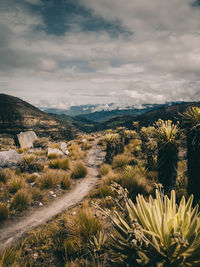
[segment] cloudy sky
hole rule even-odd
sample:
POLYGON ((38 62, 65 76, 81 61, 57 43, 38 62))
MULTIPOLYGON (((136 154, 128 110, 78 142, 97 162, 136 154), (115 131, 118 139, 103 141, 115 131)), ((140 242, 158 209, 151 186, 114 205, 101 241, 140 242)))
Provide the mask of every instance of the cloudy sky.
POLYGON ((78 104, 115 103, 139 105, 143 103, 162 103, 166 101, 193 100, 200 101, 200 0, 48 0, 0 0, 0 93, 6 93, 19 97, 32 103, 43 106, 56 106, 62 108, 78 104))

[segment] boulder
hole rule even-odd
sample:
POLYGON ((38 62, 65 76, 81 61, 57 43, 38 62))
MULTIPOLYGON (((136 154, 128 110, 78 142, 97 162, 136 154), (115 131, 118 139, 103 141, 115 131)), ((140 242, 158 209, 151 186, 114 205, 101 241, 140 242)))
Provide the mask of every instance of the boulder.
POLYGON ((19 132, 21 133, 17 135, 18 141, 20 145, 21 148, 30 148, 34 147, 33 144, 34 142, 37 138, 37 136, 34 131, 29 131, 25 132, 19 132))
POLYGON ((22 159, 23 157, 24 156, 18 153, 14 150, 10 150, 8 151, 4 151, 0 152, 0 167, 6 168, 4 167, 11 167, 16 166, 22 159))
POLYGON ((67 149, 67 144, 64 142, 63 141, 60 145, 60 148, 64 153, 67 149))
POLYGON ((51 156, 49 155, 54 154, 58 156, 62 156, 65 154, 60 150, 58 149, 48 148, 47 152, 47 156, 51 156))

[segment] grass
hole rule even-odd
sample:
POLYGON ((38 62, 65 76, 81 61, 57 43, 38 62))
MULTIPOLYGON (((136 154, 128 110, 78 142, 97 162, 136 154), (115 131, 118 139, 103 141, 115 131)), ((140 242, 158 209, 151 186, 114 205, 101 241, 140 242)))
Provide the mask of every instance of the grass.
POLYGON ((6 204, 0 202, 0 223, 7 219, 9 215, 9 210, 6 204))
POLYGON ((44 199, 44 194, 39 188, 35 187, 31 188, 31 191, 30 191, 33 201, 37 201, 42 202, 44 199))
POLYGON ((131 159, 131 157, 123 154, 121 154, 116 156, 115 155, 113 162, 113 168, 116 169, 121 169, 125 167, 125 166, 129 164, 129 162, 131 159))
POLYGON ((18 211, 22 211, 26 209, 27 209, 27 208, 31 201, 31 195, 27 190, 21 189, 13 196, 11 203, 11 208, 12 208, 18 211))
POLYGON ((100 168, 100 175, 103 176, 108 175, 108 174, 111 170, 111 166, 107 164, 102 164, 100 168))
POLYGON ((88 172, 87 168, 83 162, 77 162, 74 167, 71 174, 71 177, 76 179, 80 178, 84 178, 87 174, 88 172))
POLYGON ((95 195, 93 196, 101 198, 106 198, 108 196, 114 196, 114 194, 109 185, 105 184, 101 184, 95 193, 95 195))
POLYGON ((50 189, 54 188, 57 184, 58 182, 59 184, 60 180, 59 172, 55 170, 48 170, 43 176, 38 179, 38 182, 41 189, 50 189))
POLYGON ((70 188, 71 186, 71 180, 69 175, 68 174, 64 174, 61 180, 60 184, 62 189, 66 190, 70 188))
POLYGON ((86 155, 86 153, 80 149, 80 147, 76 144, 72 144, 69 148, 70 155, 69 153, 69 155, 71 159, 76 159, 74 160, 78 159, 76 160, 84 159, 86 155))
POLYGON ((7 179, 10 179, 14 173, 14 172, 7 168, 0 171, 0 182, 5 183, 9 180, 7 179))
POLYGON ((15 176, 13 177, 9 180, 7 185, 8 187, 8 191, 11 193, 15 193, 20 189, 24 187, 25 187, 25 183, 23 178, 19 176, 15 176))
POLYGON ((57 169, 68 170, 71 168, 71 164, 70 159, 66 158, 67 159, 58 159, 51 162, 50 161, 49 167, 53 169, 57 169))

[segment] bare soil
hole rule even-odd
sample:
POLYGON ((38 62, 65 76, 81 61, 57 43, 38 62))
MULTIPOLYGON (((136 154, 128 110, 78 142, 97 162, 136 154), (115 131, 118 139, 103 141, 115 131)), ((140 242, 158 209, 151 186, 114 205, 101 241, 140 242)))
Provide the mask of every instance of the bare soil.
POLYGON ((5 222, 1 227, 0 232, 0 251, 11 245, 17 241, 24 236, 27 232, 36 227, 50 220, 57 215, 75 206, 83 200, 90 191, 97 183, 99 178, 98 177, 99 173, 98 169, 104 158, 104 153, 99 146, 95 143, 93 147, 89 150, 86 162, 88 167, 88 173, 87 177, 82 179, 78 180, 75 186, 71 190, 61 197, 58 198, 44 207, 40 207, 36 209, 28 211, 28 212, 24 217, 14 219, 10 221, 5 222))

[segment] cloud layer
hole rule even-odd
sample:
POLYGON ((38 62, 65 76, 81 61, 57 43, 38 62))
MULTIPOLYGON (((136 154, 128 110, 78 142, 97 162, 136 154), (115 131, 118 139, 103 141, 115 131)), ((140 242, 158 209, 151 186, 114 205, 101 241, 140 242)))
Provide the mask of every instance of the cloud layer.
POLYGON ((50 106, 56 104, 68 107, 77 104, 92 104, 117 103, 139 105, 143 103, 163 103, 167 101, 186 100, 200 100, 200 8, 198 1, 180 0, 169 1, 153 0, 148 1, 144 0, 63 0, 59 1, 51 0, 24 0, 19 1, 9 0, 1 0, 0 8, 0 91, 20 97, 34 104, 50 106))

